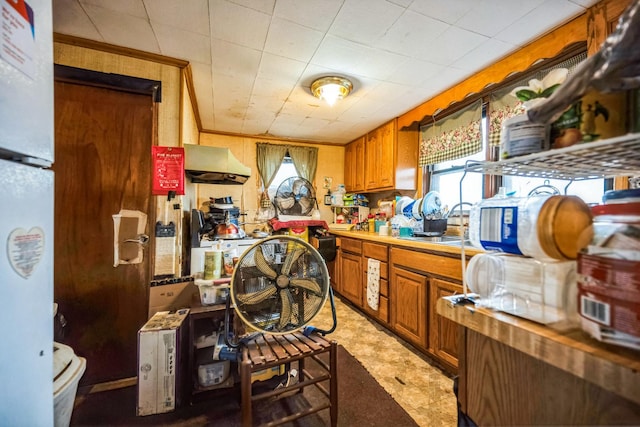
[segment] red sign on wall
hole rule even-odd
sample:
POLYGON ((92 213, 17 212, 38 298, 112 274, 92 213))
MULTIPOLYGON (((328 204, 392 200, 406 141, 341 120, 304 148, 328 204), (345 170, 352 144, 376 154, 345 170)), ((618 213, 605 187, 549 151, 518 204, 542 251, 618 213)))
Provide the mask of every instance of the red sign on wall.
POLYGON ((185 175, 184 166, 184 148, 180 147, 176 147, 152 146, 153 166, 153 182, 152 195, 168 195, 171 190, 177 195, 184 195, 184 179, 185 175))

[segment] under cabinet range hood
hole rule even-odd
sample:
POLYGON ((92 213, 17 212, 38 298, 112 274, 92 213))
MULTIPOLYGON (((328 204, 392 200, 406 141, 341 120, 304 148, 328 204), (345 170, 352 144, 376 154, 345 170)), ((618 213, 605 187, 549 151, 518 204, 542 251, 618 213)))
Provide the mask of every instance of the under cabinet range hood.
POLYGON ((185 144, 185 170, 187 175, 193 183, 217 184, 232 185, 243 185, 251 175, 251 169, 237 160, 228 148, 205 146, 190 144, 185 144))

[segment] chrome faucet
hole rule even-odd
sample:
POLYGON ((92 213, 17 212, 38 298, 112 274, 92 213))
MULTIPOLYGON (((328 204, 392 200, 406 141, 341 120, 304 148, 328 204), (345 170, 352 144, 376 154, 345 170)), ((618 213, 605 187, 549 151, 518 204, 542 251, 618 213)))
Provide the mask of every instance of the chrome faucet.
MULTIPOLYGON (((459 216, 460 220, 459 225, 463 225, 463 213, 462 206, 464 205, 473 206, 473 204, 468 202, 462 202, 454 205, 447 215, 447 219, 450 214, 454 213, 456 208, 460 207, 460 211, 459 216)), ((464 227, 464 235, 463 237, 465 240, 469 238, 469 234, 468 227, 464 227)))
MULTIPOLYGON (((462 202, 454 205, 449 211, 449 215, 450 215, 456 211, 454 210, 458 207, 461 207, 464 205, 473 206, 473 204, 468 202, 462 202)), ((460 218, 462 219, 463 216, 463 212, 462 207, 460 210, 460 218)))

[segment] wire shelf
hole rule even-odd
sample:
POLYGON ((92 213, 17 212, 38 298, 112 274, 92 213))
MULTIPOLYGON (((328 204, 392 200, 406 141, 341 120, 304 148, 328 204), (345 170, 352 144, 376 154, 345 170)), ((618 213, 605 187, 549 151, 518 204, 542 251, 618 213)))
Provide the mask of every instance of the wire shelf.
POLYGON ((640 175, 640 133, 633 133, 609 139, 576 145, 508 159, 495 162, 488 162, 468 161, 465 167, 465 171, 478 172, 494 175, 511 175, 552 179, 575 180, 581 180, 625 176, 640 175))

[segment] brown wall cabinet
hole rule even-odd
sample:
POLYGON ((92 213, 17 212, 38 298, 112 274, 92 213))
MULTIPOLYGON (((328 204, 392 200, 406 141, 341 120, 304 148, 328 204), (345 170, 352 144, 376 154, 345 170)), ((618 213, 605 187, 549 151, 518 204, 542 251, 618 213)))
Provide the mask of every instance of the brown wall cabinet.
POLYGON ((395 118, 394 119, 347 145, 345 149, 345 187, 348 192, 375 192, 391 190, 416 190, 418 171, 417 165, 418 149, 418 132, 398 132, 395 118))
POLYGON ((351 193, 362 192, 365 190, 365 173, 364 169, 365 163, 365 137, 362 137, 348 144, 345 148, 345 175, 344 173, 345 187, 346 191, 351 193))

